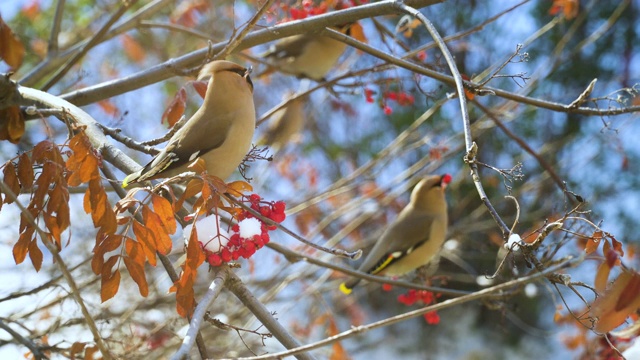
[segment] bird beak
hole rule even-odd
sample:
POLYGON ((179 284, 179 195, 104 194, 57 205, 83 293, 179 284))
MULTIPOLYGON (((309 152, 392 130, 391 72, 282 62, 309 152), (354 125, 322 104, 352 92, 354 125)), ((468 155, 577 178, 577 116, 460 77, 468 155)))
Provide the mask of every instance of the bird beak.
POLYGON ((250 86, 252 93, 254 89, 254 87, 253 83, 250 77, 251 72, 252 74, 253 68, 254 67, 250 66, 245 70, 245 73, 243 77, 247 82, 250 86))
POLYGON ((441 181, 440 185, 443 190, 445 190, 447 186, 452 180, 452 176, 449 174, 445 174, 441 177, 441 181))

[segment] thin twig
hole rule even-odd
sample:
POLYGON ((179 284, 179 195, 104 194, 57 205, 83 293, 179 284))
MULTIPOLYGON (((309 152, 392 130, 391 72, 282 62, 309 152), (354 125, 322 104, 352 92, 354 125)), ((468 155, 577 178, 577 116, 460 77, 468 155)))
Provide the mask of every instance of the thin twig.
POLYGON ((56 9, 54 15, 49 41, 47 53, 47 57, 57 56, 59 50, 58 43, 58 38, 60 31, 62 18, 64 11, 64 7, 66 0, 58 0, 56 5, 56 9))
POLYGON ((181 346, 171 358, 173 360, 180 360, 185 358, 192 347, 198 334, 208 308, 219 295, 228 277, 229 268, 225 266, 219 269, 215 275, 213 280, 204 296, 201 299, 194 312, 186 335, 181 346))
POLYGON ((508 227, 501 218, 491 203, 486 194, 482 185, 477 165, 475 162, 477 151, 477 146, 473 140, 471 130, 469 115, 467 106, 463 80, 458 70, 454 59, 436 28, 433 25, 421 12, 398 1, 395 5, 402 11, 419 19, 421 23, 425 26, 443 54, 455 81, 455 86, 457 91, 461 112, 466 150, 465 161, 471 170, 471 176, 477 191, 481 199, 501 230, 505 239, 508 237, 509 231, 508 227))
POLYGON ((423 315, 429 312, 442 310, 448 308, 488 297, 513 287, 518 287, 535 281, 541 278, 567 267, 571 267, 580 263, 583 260, 579 258, 569 258, 569 259, 547 269, 529 276, 514 280, 481 290, 465 296, 446 300, 440 303, 432 305, 385 319, 363 326, 352 326, 351 330, 345 331, 312 344, 287 351, 267 355, 243 358, 238 358, 238 360, 252 360, 281 359, 285 357, 319 348, 373 329, 390 325, 423 315))
POLYGON ((565 184, 552 167, 544 158, 532 149, 525 141, 510 130, 504 125, 493 112, 475 99, 471 101, 492 120, 507 136, 513 140, 524 150, 537 160, 540 165, 551 177, 562 191, 566 188, 565 184))
POLYGON ((39 360, 42 359, 49 359, 49 357, 45 355, 42 351, 39 346, 37 346, 34 342, 27 338, 26 338, 19 333, 8 326, 5 322, 0 319, 0 329, 4 330, 12 336, 15 340, 28 348, 31 352, 35 359, 39 360))
POLYGON ((42 90, 45 91, 49 89, 61 79, 84 55, 92 48, 98 44, 106 33, 117 20, 133 5, 138 1, 136 0, 125 0, 116 13, 112 15, 109 19, 92 37, 87 44, 66 63, 64 67, 57 72, 53 77, 42 86, 42 90))
POLYGON ((122 134, 121 132, 122 130, 118 128, 110 128, 99 123, 97 123, 98 125, 106 135, 108 135, 117 141, 132 149, 148 154, 155 155, 160 151, 150 146, 146 146, 141 143, 136 141, 129 137, 122 134))
POLYGON ((214 56, 213 60, 223 59, 236 48, 249 32, 255 25, 260 19, 263 15, 271 6, 274 0, 267 0, 250 20, 247 24, 238 35, 231 39, 229 41, 225 47, 218 53, 214 56))
POLYGON ((347 257, 352 259, 356 259, 360 257, 363 251, 359 250, 353 252, 349 252, 342 249, 332 249, 321 246, 311 242, 278 223, 264 216, 259 212, 255 210, 231 196, 227 196, 226 194, 221 194, 226 200, 239 206, 246 210, 266 224, 275 226, 297 240, 311 247, 330 254, 342 257, 347 257))

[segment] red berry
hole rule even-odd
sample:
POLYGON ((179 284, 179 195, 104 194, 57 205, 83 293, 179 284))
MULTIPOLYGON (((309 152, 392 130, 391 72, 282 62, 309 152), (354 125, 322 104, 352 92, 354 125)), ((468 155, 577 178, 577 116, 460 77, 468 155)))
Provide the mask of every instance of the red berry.
POLYGON ((406 294, 402 294, 398 296, 398 301, 403 304, 409 306, 414 304, 417 300, 417 293, 415 289, 410 289, 406 294))
POLYGON ((286 208, 286 203, 283 201, 277 201, 276 203, 275 201, 274 207, 275 211, 279 213, 284 213, 284 212, 286 208))
POLYGON ((286 216, 284 213, 273 213, 271 217, 272 220, 278 223, 282 223, 285 220, 286 216))
POLYGON ((249 197, 250 202, 253 203, 258 203, 261 199, 261 197, 259 195, 255 194, 251 194, 249 197))
POLYGON ((222 264, 222 260, 220 256, 221 255, 210 253, 212 254, 209 254, 207 259, 208 263, 212 266, 219 266, 222 264))
POLYGON ((427 323, 432 325, 439 324, 440 320, 439 314, 435 311, 431 311, 423 315, 427 323))
POLYGON ((263 216, 268 217, 271 215, 271 208, 267 206, 264 206, 260 207, 260 212, 263 216))
POLYGON ((446 175, 443 175, 441 182, 445 184, 449 184, 451 182, 452 178, 453 177, 449 174, 444 174, 446 175))
POLYGON ((392 285, 388 284, 387 285, 386 283, 382 285, 382 290, 387 292, 392 290, 392 285))
POLYGON ((303 19, 307 17, 307 13, 305 10, 295 9, 297 8, 292 8, 291 7, 290 12, 292 19, 296 20, 303 19))
POLYGON ((232 255, 230 251, 227 247, 224 247, 221 252, 220 256, 221 256, 223 262, 228 262, 232 260, 232 255))
POLYGON ((393 111, 388 105, 386 105, 383 107, 383 111, 385 115, 391 115, 393 111))
POLYGON ((247 258, 254 254, 256 250, 255 244, 252 242, 247 242, 244 244, 244 248, 249 256, 244 257, 247 258))
POLYGON ((422 302, 426 305, 432 304, 434 300, 434 296, 432 292, 426 291, 420 291, 420 297, 422 302))

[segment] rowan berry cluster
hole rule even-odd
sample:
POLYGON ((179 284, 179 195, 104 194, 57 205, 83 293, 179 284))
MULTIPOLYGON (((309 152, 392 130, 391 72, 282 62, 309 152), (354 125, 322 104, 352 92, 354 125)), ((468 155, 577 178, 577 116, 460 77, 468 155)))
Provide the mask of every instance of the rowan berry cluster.
MULTIPOLYGON (((270 225, 266 224, 254 216, 251 212, 245 210, 236 216, 239 223, 232 225, 230 234, 226 243, 221 243, 218 251, 214 252, 207 250, 206 246, 202 246, 207 258, 207 262, 212 266, 216 266, 243 258, 248 259, 258 250, 270 241, 269 232, 278 228, 274 225, 270 225)), ((263 201, 257 194, 253 194, 245 198, 245 202, 250 203, 250 207, 265 217, 270 219, 277 223, 283 222, 286 216, 285 213, 286 204, 282 201, 272 202, 263 201)))

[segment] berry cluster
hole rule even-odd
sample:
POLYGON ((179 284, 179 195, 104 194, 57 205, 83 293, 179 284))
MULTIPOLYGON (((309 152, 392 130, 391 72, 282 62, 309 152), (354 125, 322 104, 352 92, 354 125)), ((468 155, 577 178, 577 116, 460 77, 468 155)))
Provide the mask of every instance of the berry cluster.
MULTIPOLYGON (((239 223, 233 225, 231 229, 231 234, 226 244, 220 247, 220 250, 216 252, 209 251, 203 247, 208 263, 212 266, 216 266, 243 258, 247 259, 253 255, 257 250, 261 248, 270 241, 268 232, 276 229, 276 225, 267 225, 248 211, 245 210, 236 216, 239 223)), ((256 194, 253 194, 245 198, 245 202, 249 202, 252 209, 258 211, 262 215, 278 223, 284 222, 286 205, 283 201, 271 202, 261 201, 261 197, 256 194)))
MULTIPOLYGON (((399 295, 397 301, 405 305, 410 306, 417 302, 421 302, 422 304, 427 305, 434 303, 437 296, 433 293, 425 290, 419 290, 411 289, 405 294, 399 295)), ((436 311, 431 311, 423 315, 427 323, 432 325, 440 323, 440 317, 436 311)))
MULTIPOLYGON (((415 100, 414 96, 410 94, 404 92, 398 91, 396 92, 392 91, 383 93, 383 99, 380 103, 380 107, 381 106, 385 115, 390 115, 393 113, 393 109, 387 104, 387 101, 395 101, 401 106, 409 106, 414 104, 415 100)), ((376 93, 372 90, 365 87, 364 93, 366 102, 372 103, 376 102, 373 96, 376 93)))
MULTIPOLYGON (((285 213, 286 204, 282 201, 273 202, 269 202, 261 201, 260 195, 253 194, 248 197, 248 200, 251 204, 251 208, 256 211, 260 212, 261 215, 270 219, 277 223, 280 223, 284 221, 286 216, 285 213)), ((238 221, 242 220, 246 218, 253 218, 253 215, 245 211, 240 215, 238 217, 238 221)), ((267 230, 274 230, 277 228, 274 225, 268 226, 267 230)))

